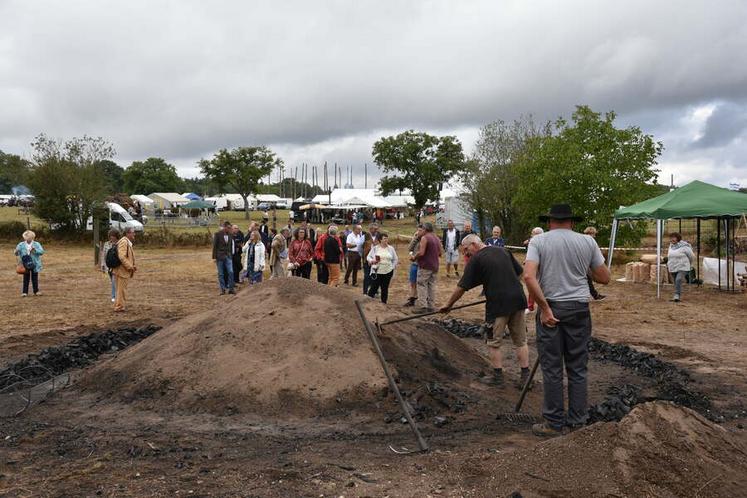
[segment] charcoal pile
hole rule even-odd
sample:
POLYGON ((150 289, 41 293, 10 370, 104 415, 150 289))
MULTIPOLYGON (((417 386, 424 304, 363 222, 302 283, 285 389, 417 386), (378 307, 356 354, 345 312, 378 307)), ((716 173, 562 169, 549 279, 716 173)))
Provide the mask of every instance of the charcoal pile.
POLYGON ((484 338, 485 324, 474 324, 454 318, 450 319, 440 320, 434 320, 434 322, 453 334, 461 338, 476 338, 480 339, 484 338))
POLYGON ((634 406, 644 401, 641 397, 640 387, 631 384, 627 384, 622 386, 611 386, 607 393, 607 397, 604 401, 589 408, 589 416, 588 423, 619 421, 632 410, 634 406))
POLYGON ((624 367, 631 369, 641 376, 661 380, 665 379, 670 380, 689 381, 690 377, 688 373, 667 362, 662 360, 651 354, 639 351, 625 344, 611 343, 592 337, 589 343, 589 353, 597 359, 614 362, 624 367))
POLYGON ((71 369, 80 368, 90 365, 103 354, 119 351, 148 337, 161 328, 152 324, 141 327, 127 327, 95 333, 79 337, 65 345, 46 348, 35 354, 30 355, 24 359, 12 364, 0 371, 0 389, 16 384, 22 379, 25 386, 37 384, 71 369))

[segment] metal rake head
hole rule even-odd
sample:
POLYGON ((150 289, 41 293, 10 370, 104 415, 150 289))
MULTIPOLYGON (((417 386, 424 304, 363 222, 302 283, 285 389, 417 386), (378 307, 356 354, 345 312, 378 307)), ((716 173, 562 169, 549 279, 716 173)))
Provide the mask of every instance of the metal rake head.
POLYGON ((503 413, 499 413, 496 415, 496 419, 506 421, 513 424, 528 424, 537 423, 541 420, 539 418, 533 415, 525 413, 519 412, 505 412, 503 413))

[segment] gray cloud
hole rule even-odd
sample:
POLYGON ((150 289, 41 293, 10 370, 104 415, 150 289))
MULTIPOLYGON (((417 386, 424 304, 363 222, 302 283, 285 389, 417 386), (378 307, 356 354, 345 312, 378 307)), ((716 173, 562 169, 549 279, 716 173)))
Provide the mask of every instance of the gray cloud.
MULTIPOLYGON (((587 103, 598 110, 616 109, 624 121, 643 115, 645 130, 665 130, 667 153, 662 162, 679 160, 693 137, 673 136, 668 130, 691 109, 712 102, 747 102, 747 4, 738 1, 527 2, 372 1, 284 2, 111 1, 35 2, 8 0, 0 3, 0 149, 27 153, 29 140, 40 131, 62 138, 86 133, 105 136, 117 144, 121 163, 154 155, 166 157, 185 173, 194 172, 194 161, 222 147, 263 143, 273 145, 290 163, 309 162, 370 163, 370 140, 411 127, 474 136, 476 127, 495 118, 511 119, 530 112, 540 120, 569 114, 577 103, 587 103)), ((713 169, 733 153, 728 144, 729 119, 739 119, 735 110, 728 118, 717 111, 702 138, 712 145, 726 145, 701 166, 700 177, 713 180, 713 169)))
POLYGON ((743 104, 738 104, 731 102, 719 103, 708 119, 704 128, 703 133, 693 144, 694 147, 710 147, 727 145, 735 139, 743 135, 747 126, 747 103, 743 104))

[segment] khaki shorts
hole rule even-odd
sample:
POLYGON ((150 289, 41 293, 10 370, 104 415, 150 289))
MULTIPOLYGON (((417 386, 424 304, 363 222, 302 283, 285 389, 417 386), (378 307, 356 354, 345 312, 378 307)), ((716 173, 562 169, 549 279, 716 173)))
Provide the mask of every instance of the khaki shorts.
POLYGON ((492 330, 488 329, 485 341, 488 347, 499 348, 501 344, 504 330, 508 327, 511 339, 514 346, 518 348, 527 345, 527 337, 525 321, 525 313, 523 309, 506 316, 497 317, 493 323, 492 330))

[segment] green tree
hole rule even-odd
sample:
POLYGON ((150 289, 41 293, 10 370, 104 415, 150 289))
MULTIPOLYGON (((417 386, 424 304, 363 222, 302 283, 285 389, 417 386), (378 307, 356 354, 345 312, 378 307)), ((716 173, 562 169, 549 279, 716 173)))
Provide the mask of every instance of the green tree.
POLYGON ((250 147, 239 147, 231 150, 221 149, 209 160, 203 159, 198 162, 204 176, 212 182, 222 187, 227 186, 235 190, 244 199, 245 211, 245 218, 249 220, 249 204, 247 200, 248 196, 257 190, 258 185, 261 179, 271 173, 273 169, 282 165, 282 160, 266 146, 254 146, 250 147))
POLYGON ((135 161, 124 171, 123 178, 125 191, 130 194, 138 194, 147 195, 156 192, 177 192, 181 193, 183 190, 183 184, 182 180, 178 175, 174 166, 166 162, 163 158, 152 157, 142 161, 135 161))
POLYGON ((0 151, 0 194, 12 194, 11 188, 24 183, 27 181, 29 170, 29 162, 15 154, 7 154, 0 151))
POLYGON ((516 163, 524 150, 527 140, 534 137, 548 136, 551 130, 549 122, 542 127, 535 125, 531 115, 509 123, 499 120, 490 123, 482 127, 472 156, 459 175, 460 182, 472 209, 477 213, 481 230, 488 221, 501 227, 506 238, 515 243, 525 239, 526 226, 521 225, 521 218, 514 200, 519 186, 519 178, 516 171, 516 163))
POLYGON ((380 188, 384 196, 399 190, 409 189, 415 200, 415 209, 420 209, 426 202, 439 199, 439 192, 443 184, 449 181, 463 166, 465 160, 461 144, 456 137, 450 136, 436 137, 423 132, 408 130, 396 136, 382 137, 373 146, 373 158, 383 173, 390 173, 380 180, 380 188))
POLYGON ((51 139, 43 134, 39 134, 31 145, 34 150, 28 183, 35 197, 34 214, 63 229, 74 231, 84 231, 96 205, 103 200, 107 192, 107 180, 99 162, 112 158, 116 154, 113 145, 100 137, 85 136, 62 142, 51 139))
POLYGON ((109 192, 112 193, 118 193, 123 191, 124 187, 124 181, 123 176, 125 170, 112 160, 102 160, 97 163, 99 167, 105 176, 109 192))
MULTIPOLYGON (((614 126, 615 113, 611 111, 602 116, 586 106, 578 106, 573 114, 571 124, 562 118, 555 121, 553 135, 530 138, 516 167, 520 182, 515 200, 526 223, 536 223, 536 216, 544 212, 554 203, 567 203, 584 218, 584 224, 598 227, 600 243, 608 240, 614 211, 623 205, 630 205, 650 197, 656 190, 657 160, 664 147, 634 125, 620 130, 614 126)), ((643 233, 643 226, 623 227, 618 239, 621 243, 638 241, 643 233)))

